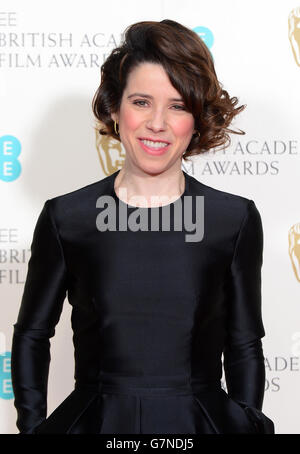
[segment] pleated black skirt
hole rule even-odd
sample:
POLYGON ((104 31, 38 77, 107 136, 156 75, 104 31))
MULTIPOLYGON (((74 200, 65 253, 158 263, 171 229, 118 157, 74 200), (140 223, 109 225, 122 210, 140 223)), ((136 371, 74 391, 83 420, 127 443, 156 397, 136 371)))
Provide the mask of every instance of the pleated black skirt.
POLYGON ((255 434, 259 433, 270 434, 274 433, 274 424, 264 413, 257 409, 236 401, 229 397, 220 385, 195 383, 187 385, 173 377, 167 387, 157 380, 154 387, 152 378, 151 386, 136 386, 141 384, 141 376, 135 381, 133 377, 114 377, 94 385, 76 384, 74 389, 67 397, 46 419, 26 433, 39 434, 168 434, 255 434))

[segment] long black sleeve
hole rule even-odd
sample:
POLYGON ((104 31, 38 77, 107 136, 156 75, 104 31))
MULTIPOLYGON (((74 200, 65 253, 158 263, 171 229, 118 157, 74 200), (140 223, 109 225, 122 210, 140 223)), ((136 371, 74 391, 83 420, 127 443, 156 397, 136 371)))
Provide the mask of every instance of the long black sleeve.
POLYGON ((34 230, 31 248, 31 256, 29 260, 27 274, 21 304, 16 324, 14 324, 14 332, 12 342, 12 349, 11 366, 12 382, 15 399, 14 404, 17 410, 17 426, 21 433, 31 433, 32 429, 46 418, 47 410, 47 390, 50 359, 50 343, 49 339, 55 335, 55 326, 58 322, 61 314, 67 288, 67 275, 63 252, 57 228, 51 210, 51 201, 47 199, 39 216, 34 230))
POLYGON ((229 314, 228 321, 228 335, 224 353, 224 369, 228 394, 234 399, 261 410, 263 403, 265 384, 265 371, 264 358, 261 339, 265 334, 261 311, 261 269, 263 261, 263 229, 260 214, 253 201, 249 200, 246 214, 242 223, 237 239, 229 276, 228 297, 229 314))

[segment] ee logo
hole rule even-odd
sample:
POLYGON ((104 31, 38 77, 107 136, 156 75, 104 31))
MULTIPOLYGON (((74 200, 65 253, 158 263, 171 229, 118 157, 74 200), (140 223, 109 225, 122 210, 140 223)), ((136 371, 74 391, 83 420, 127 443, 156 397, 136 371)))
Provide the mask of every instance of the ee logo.
POLYGON ((193 31, 198 34, 198 35, 204 42, 208 48, 210 50, 214 42, 214 37, 212 32, 209 28, 202 26, 198 26, 194 28, 193 27, 193 31))
POLYGON ((21 165, 18 159, 21 151, 21 145, 19 140, 15 137, 11 135, 7 135, 0 137, 0 179, 6 182, 13 181, 18 178, 21 172, 21 165))
POLYGON ((8 400, 8 399, 12 399, 14 396, 12 387, 11 374, 11 352, 5 352, 4 354, 0 354, 0 398, 8 400))

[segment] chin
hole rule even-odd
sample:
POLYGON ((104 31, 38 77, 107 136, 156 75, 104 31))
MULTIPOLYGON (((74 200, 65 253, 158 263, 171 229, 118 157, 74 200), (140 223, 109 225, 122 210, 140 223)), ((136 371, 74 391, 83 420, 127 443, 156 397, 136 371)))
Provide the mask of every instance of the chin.
POLYGON ((136 158, 137 167, 142 171, 150 175, 158 175, 169 169, 176 164, 177 161, 180 161, 179 164, 179 168, 181 168, 181 164, 182 160, 181 159, 181 155, 178 157, 170 157, 169 155, 167 160, 166 158, 161 156, 161 157, 152 159, 152 157, 149 159, 143 159, 145 158, 140 159, 136 158))
POLYGON ((139 165, 139 168, 145 173, 146 173, 150 175, 154 175, 159 174, 165 171, 167 167, 166 165, 162 165, 161 163, 156 163, 148 164, 150 163, 144 164, 143 163, 139 165))

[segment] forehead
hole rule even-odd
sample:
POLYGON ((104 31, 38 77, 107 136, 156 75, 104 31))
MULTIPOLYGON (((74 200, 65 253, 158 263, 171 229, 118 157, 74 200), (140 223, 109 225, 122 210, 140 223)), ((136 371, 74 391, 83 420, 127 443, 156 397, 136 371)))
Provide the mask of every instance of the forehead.
POLYGON ((145 93, 151 90, 151 92, 163 93, 167 90, 169 95, 176 95, 180 97, 179 93, 171 83, 169 79, 168 75, 162 65, 155 63, 146 62, 140 64, 129 73, 127 81, 126 90, 127 95, 134 90, 136 92, 140 91, 145 93))

